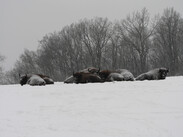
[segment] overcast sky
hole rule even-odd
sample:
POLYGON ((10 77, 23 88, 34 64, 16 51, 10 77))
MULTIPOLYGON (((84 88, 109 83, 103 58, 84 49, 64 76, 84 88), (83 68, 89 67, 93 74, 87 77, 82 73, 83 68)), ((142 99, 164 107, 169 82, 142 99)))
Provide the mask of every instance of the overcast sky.
POLYGON ((140 10, 144 7, 146 7, 151 15, 152 16, 158 13, 162 14, 164 9, 170 7, 174 7, 174 9, 182 15, 183 11, 183 0, 0 0, 0 54, 5 56, 6 58, 3 64, 4 70, 8 70, 12 69, 14 64, 19 57, 21 53, 25 50, 23 49, 36 50, 38 46, 38 41, 42 39, 44 35, 57 31, 61 30, 65 26, 78 21, 78 20, 86 18, 90 19, 96 17, 107 17, 111 21, 124 19, 126 16, 134 11, 140 10))

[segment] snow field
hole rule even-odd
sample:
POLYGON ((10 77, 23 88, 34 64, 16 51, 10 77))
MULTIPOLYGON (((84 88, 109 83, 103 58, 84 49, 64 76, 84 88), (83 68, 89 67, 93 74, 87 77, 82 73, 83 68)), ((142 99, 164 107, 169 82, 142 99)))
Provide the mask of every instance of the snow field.
POLYGON ((0 137, 183 137, 183 131, 183 76, 179 77, 168 77, 164 80, 154 81, 114 82, 79 84, 65 84, 61 82, 57 82, 53 85, 39 86, 31 86, 27 85, 23 86, 17 85, 0 85, 0 137))

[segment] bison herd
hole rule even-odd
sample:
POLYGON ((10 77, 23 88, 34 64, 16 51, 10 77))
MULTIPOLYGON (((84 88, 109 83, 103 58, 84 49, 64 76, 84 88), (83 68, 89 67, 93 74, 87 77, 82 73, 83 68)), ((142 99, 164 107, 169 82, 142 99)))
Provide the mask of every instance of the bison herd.
MULTIPOLYGON (((100 68, 90 67, 85 69, 84 69, 77 72, 72 72, 74 73, 63 82, 66 83, 77 83, 75 84, 84 83, 99 83, 117 81, 130 81, 141 80, 139 81, 146 80, 161 80, 165 79, 169 71, 169 69, 165 68, 157 68, 149 71, 145 73, 141 74, 135 78, 134 77, 132 73, 128 70, 124 69, 110 70, 100 70, 100 68)), ((50 84, 54 84, 54 81, 48 76, 47 76, 40 74, 27 74, 21 75, 19 74, 20 79, 20 83, 23 87, 24 84, 28 84, 32 86, 37 85, 43 85, 50 84)))

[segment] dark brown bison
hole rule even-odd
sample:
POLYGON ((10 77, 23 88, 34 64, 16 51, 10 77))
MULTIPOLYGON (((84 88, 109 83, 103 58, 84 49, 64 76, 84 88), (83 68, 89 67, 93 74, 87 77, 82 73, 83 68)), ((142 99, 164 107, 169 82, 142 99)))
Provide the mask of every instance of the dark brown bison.
MULTIPOLYGON (((88 68, 81 70, 78 72, 89 73, 94 74, 98 74, 100 70, 99 68, 92 67, 88 67, 88 68)), ((75 77, 74 79, 73 75, 72 75, 68 77, 64 80, 64 83, 68 83, 67 84, 71 83, 75 83, 75 77)))
POLYGON ((157 68, 152 70, 151 70, 138 76, 136 79, 137 80, 142 80, 140 81, 145 80, 161 80, 165 79, 169 71, 169 69, 165 68, 157 68))
POLYGON ((103 70, 98 73, 98 74, 102 80, 107 81, 108 81, 108 78, 111 73, 117 73, 115 71, 107 70, 103 70))
POLYGON ((77 73, 73 73, 73 76, 75 80, 75 83, 78 83, 76 84, 81 83, 93 83, 102 82, 102 80, 98 75, 89 73, 81 72, 75 72, 77 73))

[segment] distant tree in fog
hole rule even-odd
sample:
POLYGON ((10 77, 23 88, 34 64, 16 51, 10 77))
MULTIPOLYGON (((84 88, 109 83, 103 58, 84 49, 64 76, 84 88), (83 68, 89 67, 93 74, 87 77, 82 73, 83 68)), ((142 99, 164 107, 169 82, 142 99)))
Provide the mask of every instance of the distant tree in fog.
POLYGON ((4 84, 4 75, 3 71, 2 62, 4 61, 5 57, 0 54, 0 84, 4 84))
POLYGON ((108 43, 112 35, 112 23, 106 18, 95 18, 92 20, 86 20, 82 22, 83 26, 82 25, 83 29, 82 34, 83 38, 82 40, 84 45, 88 51, 90 58, 92 62, 92 64, 91 65, 95 67, 101 67, 103 59, 104 50, 108 43))
POLYGON ((125 46, 130 49, 129 52, 129 57, 131 53, 134 57, 133 56, 133 61, 136 65, 136 71, 140 73, 147 71, 148 67, 148 55, 151 43, 150 38, 151 37, 152 37, 154 30, 154 26, 151 26, 150 21, 150 17, 148 12, 146 8, 145 8, 140 12, 135 12, 131 15, 127 16, 127 18, 121 21, 121 22, 119 25, 119 29, 121 36, 122 41, 124 41, 125 46))
MULTIPOLYGON (((1 55, 0 56, 0 62, 1 63, 4 61, 5 57, 1 55)), ((2 65, 0 64, 0 70, 2 71, 2 65)))
POLYGON ((37 65, 36 66, 37 56, 36 52, 32 51, 30 51, 26 49, 22 55, 21 55, 19 60, 15 63, 15 68, 17 68, 16 72, 21 74, 21 73, 25 74, 26 73, 34 73, 32 72, 38 73, 39 71, 39 69, 37 65))
POLYGON ((156 29, 156 34, 153 40, 154 41, 155 51, 155 55, 154 61, 158 67, 159 66, 162 65, 162 66, 169 67, 170 69, 170 74, 173 75, 177 74, 181 71, 179 70, 183 70, 182 66, 183 58, 183 19, 181 18, 179 13, 177 12, 172 8, 167 8, 169 9, 166 9, 161 17, 160 17, 157 28, 156 29))

